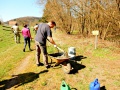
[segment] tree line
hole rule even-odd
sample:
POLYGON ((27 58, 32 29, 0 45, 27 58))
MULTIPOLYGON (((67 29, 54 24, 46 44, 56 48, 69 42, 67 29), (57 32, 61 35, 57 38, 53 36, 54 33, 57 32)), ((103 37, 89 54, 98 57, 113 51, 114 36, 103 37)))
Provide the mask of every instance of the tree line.
POLYGON ((81 35, 85 37, 87 37, 91 36, 91 32, 94 30, 99 30, 100 34, 99 33, 99 38, 103 39, 104 40, 108 37, 113 36, 120 35, 120 0, 38 0, 39 2, 39 4, 45 4, 45 7, 43 16, 40 20, 45 22, 48 21, 52 19, 56 21, 57 25, 58 28, 64 32, 68 34, 72 34, 76 32, 76 33, 81 35))

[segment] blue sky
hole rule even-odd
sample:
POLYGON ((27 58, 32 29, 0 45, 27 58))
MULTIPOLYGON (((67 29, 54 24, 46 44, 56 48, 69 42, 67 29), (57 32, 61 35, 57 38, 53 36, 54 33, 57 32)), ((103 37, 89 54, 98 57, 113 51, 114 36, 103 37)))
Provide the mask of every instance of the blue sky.
POLYGON ((42 17, 43 13, 44 6, 41 6, 37 4, 37 1, 39 0, 0 0, 0 19, 5 22, 6 21, 16 18, 28 16, 42 17))

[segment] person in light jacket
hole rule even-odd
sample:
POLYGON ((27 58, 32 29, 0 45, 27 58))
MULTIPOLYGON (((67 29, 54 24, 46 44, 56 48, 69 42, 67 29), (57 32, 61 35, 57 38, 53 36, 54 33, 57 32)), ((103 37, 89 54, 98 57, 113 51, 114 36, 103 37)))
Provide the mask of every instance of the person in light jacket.
POLYGON ((18 24, 16 23, 15 25, 10 28, 13 30, 14 34, 15 43, 20 43, 20 30, 18 24))

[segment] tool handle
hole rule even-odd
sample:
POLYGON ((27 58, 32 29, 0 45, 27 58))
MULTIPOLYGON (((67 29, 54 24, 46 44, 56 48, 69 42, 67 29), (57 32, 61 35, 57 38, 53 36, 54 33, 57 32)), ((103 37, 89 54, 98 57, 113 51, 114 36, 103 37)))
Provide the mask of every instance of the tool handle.
POLYGON ((57 46, 56 48, 61 51, 64 52, 64 50, 57 46))

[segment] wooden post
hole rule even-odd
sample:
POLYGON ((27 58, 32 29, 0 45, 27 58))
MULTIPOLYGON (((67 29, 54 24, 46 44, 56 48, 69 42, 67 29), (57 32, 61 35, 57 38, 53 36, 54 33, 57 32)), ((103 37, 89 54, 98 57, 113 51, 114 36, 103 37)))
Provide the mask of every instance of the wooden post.
POLYGON ((97 40, 97 35, 95 35, 95 50, 97 47, 97 42, 98 38, 97 40))
POLYGON ((95 35, 95 49, 97 49, 97 47, 98 37, 97 36, 99 35, 99 31, 97 30, 91 32, 93 33, 91 34, 95 35))

